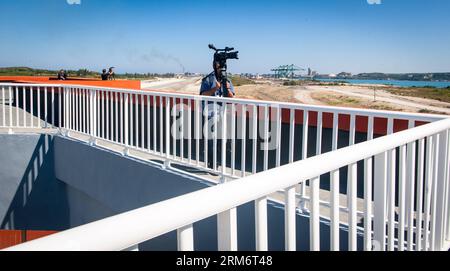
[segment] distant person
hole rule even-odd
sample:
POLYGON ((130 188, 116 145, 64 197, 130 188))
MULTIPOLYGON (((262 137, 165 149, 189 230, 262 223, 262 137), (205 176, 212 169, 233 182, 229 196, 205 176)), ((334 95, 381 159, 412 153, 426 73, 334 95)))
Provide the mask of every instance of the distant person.
POLYGON ((108 80, 115 80, 115 75, 114 70, 113 72, 114 67, 110 67, 108 73, 108 80))
POLYGON ((106 69, 104 69, 102 70, 101 79, 104 80, 108 80, 109 74, 108 74, 106 69))
POLYGON ((66 72, 62 69, 58 72, 57 78, 58 76, 58 80, 67 80, 67 76, 66 72))

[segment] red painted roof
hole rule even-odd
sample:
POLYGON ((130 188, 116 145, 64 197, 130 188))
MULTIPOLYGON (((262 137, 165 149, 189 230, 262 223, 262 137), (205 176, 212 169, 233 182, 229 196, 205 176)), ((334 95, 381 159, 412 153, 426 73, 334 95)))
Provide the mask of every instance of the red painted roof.
POLYGON ((99 79, 87 78, 70 78, 67 80, 58 80, 52 77, 32 76, 0 76, 0 82, 30 83, 43 84, 56 84, 79 85, 93 86, 106 87, 116 88, 135 89, 140 89, 141 85, 139 80, 119 80, 103 81, 99 79))

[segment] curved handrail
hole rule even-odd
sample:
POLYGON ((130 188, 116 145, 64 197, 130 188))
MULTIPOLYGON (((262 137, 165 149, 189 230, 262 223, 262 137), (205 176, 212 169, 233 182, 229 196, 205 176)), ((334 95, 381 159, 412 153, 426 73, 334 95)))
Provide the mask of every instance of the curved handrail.
POLYGON ((122 250, 161 235, 265 196, 315 177, 406 144, 450 129, 450 118, 439 121, 347 147, 258 173, 241 179, 201 190, 103 219, 77 227, 39 239, 9 248, 6 250, 122 250))

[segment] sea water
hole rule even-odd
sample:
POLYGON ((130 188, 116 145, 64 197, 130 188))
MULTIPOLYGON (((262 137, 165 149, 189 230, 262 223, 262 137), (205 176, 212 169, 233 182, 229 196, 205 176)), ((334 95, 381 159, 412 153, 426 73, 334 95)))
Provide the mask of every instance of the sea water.
POLYGON ((352 84, 361 84, 386 85, 390 85, 398 87, 425 87, 427 86, 439 88, 445 88, 450 87, 450 81, 418 81, 396 80, 367 80, 347 79, 318 79, 316 80, 327 82, 346 82, 352 84))

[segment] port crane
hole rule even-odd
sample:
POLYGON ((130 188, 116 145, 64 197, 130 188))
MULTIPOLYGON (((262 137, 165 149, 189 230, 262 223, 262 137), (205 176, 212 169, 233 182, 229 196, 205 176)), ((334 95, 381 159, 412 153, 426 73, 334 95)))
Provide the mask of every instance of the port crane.
POLYGON ((282 65, 276 68, 270 70, 273 71, 275 74, 275 78, 294 78, 296 70, 297 71, 304 71, 306 70, 293 64, 289 65, 282 65))

